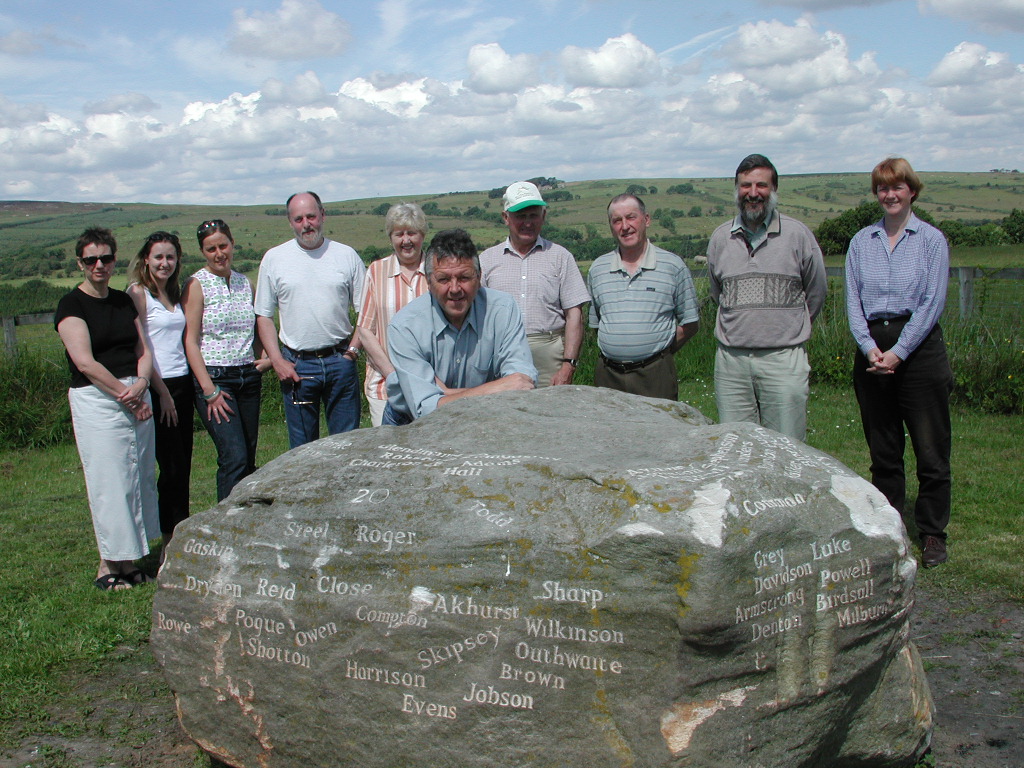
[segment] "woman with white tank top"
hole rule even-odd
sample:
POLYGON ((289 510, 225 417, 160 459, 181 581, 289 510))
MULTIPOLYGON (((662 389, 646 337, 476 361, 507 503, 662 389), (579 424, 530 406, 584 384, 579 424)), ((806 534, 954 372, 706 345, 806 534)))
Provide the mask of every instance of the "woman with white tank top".
POLYGON ((189 495, 193 442, 193 419, 194 387, 186 358, 183 339, 186 322, 181 303, 180 273, 182 256, 180 241, 176 235, 159 230, 149 236, 138 253, 131 270, 132 283, 127 290, 135 304, 154 357, 154 374, 152 382, 154 420, 156 429, 156 456, 160 471, 158 483, 160 525, 165 549, 176 525, 189 516, 189 495))

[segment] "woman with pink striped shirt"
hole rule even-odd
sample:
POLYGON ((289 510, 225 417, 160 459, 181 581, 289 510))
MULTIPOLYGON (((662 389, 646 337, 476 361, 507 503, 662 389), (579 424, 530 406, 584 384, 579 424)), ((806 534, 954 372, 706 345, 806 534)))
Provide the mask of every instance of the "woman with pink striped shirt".
POLYGON ((363 292, 357 332, 358 344, 368 354, 364 388, 369 407, 372 426, 380 426, 387 395, 385 385, 386 378, 394 369, 387 355, 387 326, 393 316, 410 302, 427 291, 427 280, 424 272, 422 247, 427 229, 426 217, 417 204, 399 203, 390 208, 385 217, 385 230, 395 250, 391 255, 373 262, 368 269, 363 292))

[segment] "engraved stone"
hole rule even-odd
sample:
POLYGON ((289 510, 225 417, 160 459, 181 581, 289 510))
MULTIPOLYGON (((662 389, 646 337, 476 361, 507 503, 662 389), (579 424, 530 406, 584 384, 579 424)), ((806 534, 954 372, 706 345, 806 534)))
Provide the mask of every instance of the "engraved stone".
POLYGON ((870 484, 826 454, 751 424, 713 425, 689 406, 587 387, 558 387, 457 401, 406 427, 366 429, 320 440, 283 455, 241 483, 224 503, 179 525, 161 569, 151 643, 175 694, 183 728, 205 749, 231 766, 494 767, 728 766, 732 768, 911 765, 930 742, 933 707, 918 655, 907 637, 916 567, 899 516, 870 484))

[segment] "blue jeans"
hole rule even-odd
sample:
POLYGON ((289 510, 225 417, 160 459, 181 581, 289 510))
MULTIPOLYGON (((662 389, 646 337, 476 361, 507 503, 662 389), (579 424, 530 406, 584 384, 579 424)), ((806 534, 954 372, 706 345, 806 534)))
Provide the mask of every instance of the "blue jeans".
POLYGON ((331 435, 356 429, 359 425, 361 404, 358 373, 354 362, 339 353, 320 358, 302 359, 287 347, 282 349, 283 356, 295 366, 296 374, 303 378, 300 382, 282 381, 282 391, 290 448, 295 448, 320 438, 320 403, 324 406, 328 429, 331 435))
POLYGON ((384 411, 383 412, 381 426, 402 426, 412 423, 413 419, 410 415, 394 410, 388 401, 385 401, 384 411))
POLYGON ((215 385, 219 387, 231 397, 227 402, 233 413, 229 420, 219 423, 209 418, 207 406, 198 382, 194 382, 196 407, 201 419, 216 446, 218 463, 217 480, 217 496, 218 502, 227 497, 238 482, 255 471, 262 383, 262 376, 253 364, 243 366, 208 366, 207 371, 215 385))

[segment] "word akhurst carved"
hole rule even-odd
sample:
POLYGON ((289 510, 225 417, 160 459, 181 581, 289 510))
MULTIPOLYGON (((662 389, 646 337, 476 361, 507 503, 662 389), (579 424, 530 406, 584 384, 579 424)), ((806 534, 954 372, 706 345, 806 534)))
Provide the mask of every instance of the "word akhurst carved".
POLYGON ((204 749, 233 766, 484 767, 726 766, 733 768, 912 765, 930 741, 933 705, 919 659, 908 634, 915 566, 899 516, 870 484, 825 454, 751 424, 713 425, 690 407, 583 386, 461 400, 408 427, 368 429, 327 438, 285 454, 242 483, 225 502, 178 527, 160 575, 151 643, 175 694, 183 727, 204 749))

